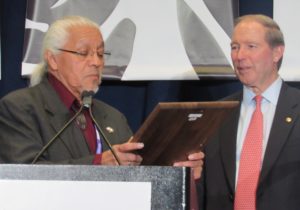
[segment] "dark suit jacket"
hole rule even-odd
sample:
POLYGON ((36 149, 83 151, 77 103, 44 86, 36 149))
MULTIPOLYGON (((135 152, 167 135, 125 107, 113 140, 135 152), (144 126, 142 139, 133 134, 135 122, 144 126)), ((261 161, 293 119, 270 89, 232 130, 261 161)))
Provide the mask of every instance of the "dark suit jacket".
MULTIPOLYGON (((0 100, 0 158, 6 163, 30 163, 42 148, 64 125, 72 116, 60 99, 58 95, 49 83, 45 78, 39 85, 32 87, 18 90, 9 94, 0 100)), ((74 121, 56 140, 43 155, 38 161, 46 163, 79 164, 92 164, 94 157, 89 148, 80 129, 79 130, 74 121)), ((111 144, 123 143, 128 140, 132 133, 125 118, 120 112, 108 105, 98 100, 93 100, 92 110, 97 122, 101 127, 111 144), (115 130, 113 133, 108 133, 106 129, 107 125, 115 130)), ((107 148, 106 144, 102 142, 105 151, 107 148)))
MULTIPOLYGON (((280 94, 264 158, 256 196, 257 202, 257 210, 293 210, 300 209, 300 108, 300 91, 283 83, 280 94)), ((205 150, 206 155, 205 159, 203 176, 201 182, 200 202, 203 210, 233 210, 235 186, 236 165, 236 141, 240 108, 239 106, 230 115, 216 134, 209 142, 205 150)), ((242 93, 240 93, 228 98, 232 100, 242 100, 242 93)))

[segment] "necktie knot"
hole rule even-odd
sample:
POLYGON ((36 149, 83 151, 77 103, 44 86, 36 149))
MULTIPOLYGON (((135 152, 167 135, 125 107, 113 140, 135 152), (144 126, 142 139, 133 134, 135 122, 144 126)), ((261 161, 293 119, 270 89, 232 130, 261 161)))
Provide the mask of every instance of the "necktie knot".
POLYGON ((261 102, 263 97, 260 95, 256 95, 258 96, 254 96, 256 97, 254 98, 256 102, 256 111, 260 111, 261 109, 261 102))
POLYGON ((262 98, 262 96, 260 95, 256 95, 254 99, 255 99, 256 103, 256 106, 261 104, 262 98))

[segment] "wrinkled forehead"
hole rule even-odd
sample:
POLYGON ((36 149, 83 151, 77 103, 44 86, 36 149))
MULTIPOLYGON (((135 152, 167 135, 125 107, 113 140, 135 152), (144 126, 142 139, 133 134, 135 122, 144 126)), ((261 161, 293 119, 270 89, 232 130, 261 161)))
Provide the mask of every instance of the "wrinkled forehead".
POLYGON ((66 42, 66 46, 72 46, 77 48, 84 47, 88 48, 95 49, 103 48, 104 46, 103 39, 100 31, 98 28, 90 26, 75 26, 77 27, 73 27, 69 28, 69 36, 66 42))
POLYGON ((259 38, 264 40, 266 41, 267 28, 259 22, 252 20, 244 20, 237 24, 234 29, 232 38, 233 40, 236 38, 252 38, 250 37, 257 39, 259 38))
POLYGON ((265 33, 267 29, 263 24, 258 21, 257 21, 254 19, 246 19, 242 21, 237 24, 234 29, 237 30, 241 29, 242 28, 244 30, 252 31, 256 31, 265 33))

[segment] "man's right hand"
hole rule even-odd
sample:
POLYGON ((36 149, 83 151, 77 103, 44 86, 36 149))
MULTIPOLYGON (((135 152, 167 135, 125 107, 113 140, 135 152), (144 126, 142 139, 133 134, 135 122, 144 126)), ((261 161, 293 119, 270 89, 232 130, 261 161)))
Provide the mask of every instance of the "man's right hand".
MULTIPOLYGON (((141 156, 134 153, 134 151, 141 149, 145 146, 144 145, 143 143, 132 143, 128 142, 123 144, 114 145, 113 148, 121 163, 121 165, 134 166, 140 165, 142 161, 142 157, 141 156)), ((102 153, 102 157, 101 164, 104 165, 118 165, 118 163, 110 150, 109 150, 102 153)))

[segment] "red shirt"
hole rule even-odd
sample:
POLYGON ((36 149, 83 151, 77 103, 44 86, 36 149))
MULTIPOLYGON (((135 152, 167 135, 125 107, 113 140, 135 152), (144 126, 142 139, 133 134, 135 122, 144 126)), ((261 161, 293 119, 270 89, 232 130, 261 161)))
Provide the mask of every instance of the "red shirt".
MULTIPOLYGON (((80 107, 79 103, 71 92, 57 79, 52 75, 48 72, 48 78, 49 82, 58 94, 61 100, 70 112, 70 113, 75 114, 75 113, 80 107), (74 110, 74 106, 75 108, 76 110, 74 110)), ((77 124, 78 128, 83 132, 85 138, 90 150, 95 156, 94 161, 93 159, 93 164, 101 164, 101 159, 102 155, 100 154, 95 154, 96 152, 96 131, 90 115, 89 114, 88 110, 84 109, 83 112, 84 115, 86 120, 86 127, 85 129, 81 129, 79 125, 77 124)))

